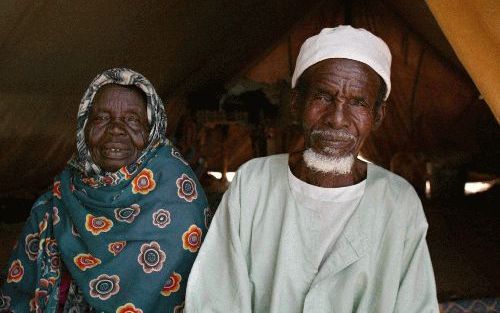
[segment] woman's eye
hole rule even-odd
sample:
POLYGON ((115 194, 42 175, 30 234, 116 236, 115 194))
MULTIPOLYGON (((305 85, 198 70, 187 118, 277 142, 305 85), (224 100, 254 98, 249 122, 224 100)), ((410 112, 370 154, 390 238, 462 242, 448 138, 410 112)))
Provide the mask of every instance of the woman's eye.
POLYGON ((139 121, 139 118, 136 116, 128 116, 126 119, 127 122, 131 122, 134 123, 139 121))
POLYGON ((107 115, 97 115, 94 117, 94 121, 95 120, 100 122, 109 120, 109 116, 107 115))

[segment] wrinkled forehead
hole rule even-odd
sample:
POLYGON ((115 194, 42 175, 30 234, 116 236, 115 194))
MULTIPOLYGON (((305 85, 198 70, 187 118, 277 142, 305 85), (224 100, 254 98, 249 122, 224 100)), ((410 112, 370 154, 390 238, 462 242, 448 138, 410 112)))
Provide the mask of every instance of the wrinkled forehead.
POLYGON ((299 78, 299 84, 307 86, 313 82, 342 80, 345 81, 349 81, 350 86, 358 88, 369 88, 374 87, 378 88, 382 82, 382 78, 369 66, 365 63, 354 60, 343 58, 329 58, 314 64, 305 70, 303 74, 299 78))
POLYGON ((114 83, 110 83, 101 86, 95 93, 90 104, 89 105, 87 113, 87 119, 94 110, 95 105, 99 99, 105 96, 114 91, 119 91, 126 92, 133 96, 140 98, 146 112, 149 124, 151 124, 151 109, 148 103, 148 98, 145 92, 139 87, 135 85, 126 85, 114 83))
POLYGON ((125 94, 129 94, 132 97, 136 97, 140 99, 145 109, 147 105, 147 97, 144 91, 140 88, 134 85, 124 85, 116 84, 110 83, 112 84, 107 84, 98 89, 93 98, 92 103, 92 107, 97 103, 99 99, 106 95, 106 96, 113 92, 125 94))

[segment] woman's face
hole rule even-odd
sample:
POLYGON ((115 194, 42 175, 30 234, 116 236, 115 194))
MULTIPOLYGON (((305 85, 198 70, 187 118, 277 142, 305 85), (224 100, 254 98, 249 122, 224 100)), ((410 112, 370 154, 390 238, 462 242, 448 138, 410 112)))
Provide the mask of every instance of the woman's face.
POLYGON ((147 111, 144 96, 137 90, 113 84, 103 86, 94 97, 93 105, 85 128, 85 133, 86 143, 90 151, 93 161, 103 169, 109 172, 114 172, 124 166, 131 164, 135 162, 146 145, 149 133, 149 126, 147 116, 147 111))

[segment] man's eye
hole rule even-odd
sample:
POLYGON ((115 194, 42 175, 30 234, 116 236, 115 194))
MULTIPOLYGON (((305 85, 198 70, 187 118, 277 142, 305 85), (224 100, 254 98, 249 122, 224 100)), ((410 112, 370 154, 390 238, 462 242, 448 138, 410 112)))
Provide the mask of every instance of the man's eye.
POLYGON ((368 104, 365 100, 364 98, 360 97, 356 97, 352 99, 351 100, 351 104, 357 106, 361 106, 365 107, 369 105, 368 104))
POLYGON ((314 95, 314 99, 317 100, 324 102, 330 102, 332 101, 332 97, 330 95, 323 93, 318 93, 314 95))

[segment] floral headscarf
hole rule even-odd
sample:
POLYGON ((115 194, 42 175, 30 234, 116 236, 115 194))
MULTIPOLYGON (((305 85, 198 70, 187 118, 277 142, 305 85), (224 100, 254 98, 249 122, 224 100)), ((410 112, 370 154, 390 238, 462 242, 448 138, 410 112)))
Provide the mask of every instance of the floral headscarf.
POLYGON ((41 196, 34 205, 19 241, 8 264, 6 279, 0 293, 0 312, 56 312, 60 301, 60 285, 65 271, 69 272, 72 281, 64 311, 77 312, 91 308, 98 312, 181 312, 188 275, 207 229, 209 214, 206 197, 193 172, 177 150, 171 146, 165 136, 166 123, 163 106, 152 86, 142 75, 126 69, 111 69, 96 77, 83 97, 78 115, 78 130, 77 134, 78 154, 54 180, 53 190, 41 196), (135 163, 123 167, 114 173, 103 173, 92 160, 85 144, 84 129, 90 110, 92 100, 99 88, 110 83, 139 86, 146 94, 151 130, 147 147, 135 163))
POLYGON ((92 82, 83 96, 80 105, 77 118, 77 153, 76 158, 72 159, 70 164, 76 168, 82 171, 85 175, 90 176, 103 173, 99 166, 93 162, 88 148, 85 141, 85 127, 91 111, 93 100, 99 89, 108 84, 115 84, 128 86, 132 85, 138 87, 145 93, 147 101, 147 113, 150 126, 150 131, 148 139, 148 144, 137 160, 138 164, 142 162, 144 157, 152 148, 168 141, 166 137, 167 120, 162 102, 151 83, 142 75, 132 70, 124 68, 114 68, 105 71, 94 78, 92 82))

